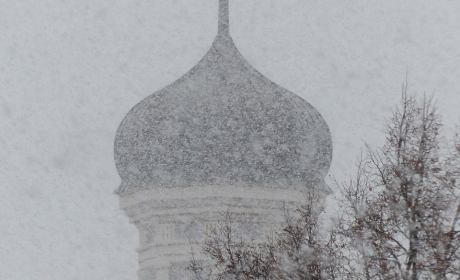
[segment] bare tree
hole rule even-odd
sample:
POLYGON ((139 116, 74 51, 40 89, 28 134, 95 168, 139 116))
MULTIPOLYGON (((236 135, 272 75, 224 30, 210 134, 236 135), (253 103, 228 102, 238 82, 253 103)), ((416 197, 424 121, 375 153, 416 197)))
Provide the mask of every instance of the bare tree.
POLYGON ((440 137, 441 119, 432 98, 425 98, 420 103, 407 94, 407 85, 403 84, 401 107, 394 112, 386 127, 386 144, 378 149, 373 149, 367 144, 368 155, 358 161, 358 170, 356 178, 346 183, 337 183, 341 193, 339 204, 343 214, 337 220, 337 229, 347 250, 351 251, 346 267, 351 279, 402 279, 406 280, 429 279, 458 279, 460 270, 459 259, 460 234, 459 211, 459 160, 458 134, 455 139, 453 152, 449 154, 440 137))
POLYGON ((285 212, 285 226, 279 233, 275 233, 274 237, 267 236, 265 240, 257 242, 252 239, 248 240, 233 232, 235 220, 227 213, 223 221, 219 223, 208 232, 204 241, 201 245, 201 252, 210 260, 208 263, 196 260, 194 255, 188 269, 194 273, 193 280, 232 279, 268 279, 272 280, 291 279, 334 279, 331 275, 335 274, 336 267, 330 257, 328 247, 333 243, 334 233, 327 238, 322 238, 319 234, 321 229, 320 218, 324 211, 324 207, 322 203, 322 197, 313 191, 307 193, 306 203, 293 213, 285 212))
POLYGON ((188 270, 192 271, 194 276, 192 279, 200 280, 223 279, 273 279, 274 267, 270 265, 272 263, 274 246, 271 242, 257 244, 252 240, 248 240, 234 233, 235 222, 230 214, 226 213, 222 222, 210 228, 203 243, 201 249, 203 254, 211 259, 211 263, 204 262, 200 260, 196 260, 194 255, 192 255, 192 260, 188 270))
POLYGON ((294 213, 286 213, 284 228, 272 237, 260 242, 243 238, 234 232, 234 222, 229 215, 208 233, 205 240, 201 245, 201 253, 209 260, 204 263, 193 259, 188 269, 194 273, 194 280, 235 279, 270 279, 274 280, 311 279, 376 279, 389 280, 397 279, 408 280, 431 279, 441 280, 460 279, 460 136, 457 132, 452 141, 447 142, 440 136, 441 118, 436 109, 436 105, 431 97, 418 101, 407 93, 407 84, 403 84, 401 103, 387 123, 385 133, 387 142, 381 147, 375 149, 367 145, 367 152, 358 158, 356 175, 345 182, 335 181, 339 191, 337 199, 339 210, 332 228, 325 229, 321 223, 324 209, 320 196, 313 191, 307 194, 306 203, 294 213))

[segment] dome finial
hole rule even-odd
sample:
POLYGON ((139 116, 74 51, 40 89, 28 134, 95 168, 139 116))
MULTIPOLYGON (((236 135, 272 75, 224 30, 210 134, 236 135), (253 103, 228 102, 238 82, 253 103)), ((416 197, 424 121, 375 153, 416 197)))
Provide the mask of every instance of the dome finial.
POLYGON ((229 35, 229 0, 219 0, 219 14, 218 33, 220 35, 229 35))

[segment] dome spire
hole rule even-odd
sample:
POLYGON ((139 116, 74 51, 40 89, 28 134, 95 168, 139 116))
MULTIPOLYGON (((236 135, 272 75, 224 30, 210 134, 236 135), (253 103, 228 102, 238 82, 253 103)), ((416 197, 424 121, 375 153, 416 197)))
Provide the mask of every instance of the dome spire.
POLYGON ((230 36, 229 35, 229 0, 219 0, 219 16, 218 31, 218 35, 230 36))

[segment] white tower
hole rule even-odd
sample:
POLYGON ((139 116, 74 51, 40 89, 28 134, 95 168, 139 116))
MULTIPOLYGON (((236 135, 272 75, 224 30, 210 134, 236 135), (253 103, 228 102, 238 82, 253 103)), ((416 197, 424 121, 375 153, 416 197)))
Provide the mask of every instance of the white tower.
POLYGON ((326 123, 319 113, 305 100, 270 81, 254 69, 241 55, 234 44, 229 32, 228 0, 220 0, 218 33, 211 48, 199 63, 177 81, 144 99, 129 112, 120 125, 115 140, 115 160, 122 182, 116 193, 120 195, 120 205, 140 231, 139 260, 139 280, 175 280, 186 279, 185 269, 190 259, 190 239, 200 240, 208 224, 222 219, 222 213, 229 211, 248 233, 256 237, 262 237, 282 219, 284 203, 292 207, 304 201, 303 191, 312 188, 328 191, 323 181, 330 165, 332 153, 331 136, 326 123))

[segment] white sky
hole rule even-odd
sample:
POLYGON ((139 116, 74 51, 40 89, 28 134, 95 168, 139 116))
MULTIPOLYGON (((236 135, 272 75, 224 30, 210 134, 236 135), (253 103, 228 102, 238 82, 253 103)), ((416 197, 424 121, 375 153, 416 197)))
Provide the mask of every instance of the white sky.
MULTIPOLYGON (((113 160, 113 142, 116 129, 126 113, 143 98, 176 80, 198 62, 210 46, 217 29, 217 0, 0 0, 0 244, 0 279, 108 279, 115 280, 136 279, 137 263, 137 231, 118 207, 118 198, 112 193, 120 182, 113 160)), ((333 134, 334 156, 331 172, 339 178, 351 172, 354 160, 365 140, 376 145, 382 143, 382 125, 399 99, 401 86, 407 71, 409 78, 409 91, 420 95, 435 93, 446 124, 445 131, 448 135, 460 120, 460 0, 390 0, 380 1, 358 0, 230 0, 231 35, 244 57, 265 76, 309 101, 325 118, 333 134)))

